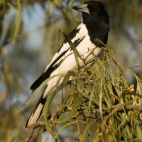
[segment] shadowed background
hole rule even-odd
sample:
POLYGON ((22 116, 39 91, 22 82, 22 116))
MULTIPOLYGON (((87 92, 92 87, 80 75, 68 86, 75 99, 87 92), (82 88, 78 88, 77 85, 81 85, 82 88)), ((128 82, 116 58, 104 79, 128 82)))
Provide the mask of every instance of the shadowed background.
MULTIPOLYGON (((0 140, 8 141, 23 141, 26 134, 25 123, 35 104, 34 100, 30 106, 25 107, 25 103, 31 95, 30 86, 44 70, 46 66, 63 41, 63 36, 60 30, 68 34, 73 29, 74 29, 81 20, 81 14, 71 9, 72 5, 80 4, 85 1, 73 0, 75 1, 67 0, 35 0, 8 0, 10 1, 1 0, 0 3, 0 74, 0 117, 1 115, 0 123, 1 127, 0 132, 0 140)), ((108 11, 110 18, 110 29, 108 42, 106 47, 114 51, 114 53, 123 66, 132 70, 141 78, 142 76, 141 70, 142 58, 142 17, 142 0, 121 0, 117 1, 109 0, 102 0, 108 11)), ((127 76, 129 83, 136 83, 135 79, 129 74, 127 76)), ((56 103, 56 99, 53 104, 56 103)))

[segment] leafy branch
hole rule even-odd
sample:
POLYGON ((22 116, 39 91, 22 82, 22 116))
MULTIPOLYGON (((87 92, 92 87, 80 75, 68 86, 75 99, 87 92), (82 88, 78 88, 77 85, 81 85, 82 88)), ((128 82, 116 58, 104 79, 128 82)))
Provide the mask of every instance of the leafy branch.
MULTIPOLYGON (((79 141, 85 141, 90 137, 91 141, 97 141, 95 142, 106 141, 108 138, 112 141, 120 141, 123 139, 129 139, 129 137, 134 140, 141 140, 139 133, 142 132, 141 124, 142 120, 141 116, 142 108, 141 100, 142 96, 140 93, 140 89, 142 88, 141 81, 138 77, 134 75, 137 79, 139 88, 135 90, 133 85, 129 85, 125 76, 126 72, 131 70, 125 69, 119 62, 111 51, 104 48, 103 58, 101 62, 100 58, 94 57, 95 64, 94 67, 90 68, 83 67, 78 70, 69 71, 64 77, 64 83, 56 88, 48 97, 43 112, 44 119, 45 121, 44 126, 44 130, 49 132, 51 134, 55 141, 60 141, 60 132, 70 126, 76 127, 76 132, 79 141), (52 100, 58 91, 67 85, 68 83, 68 89, 61 97, 59 102, 54 111, 50 114, 48 113, 52 100), (128 133, 129 131, 129 135, 124 137, 124 133, 128 133), (133 128, 134 130, 137 126, 137 131, 132 131, 133 128), (57 128, 59 125, 63 126, 59 129, 57 128), (82 126, 85 129, 81 129, 82 126), (93 124, 95 127, 92 128, 93 124)), ((42 127, 37 121, 32 127, 32 132, 37 126, 42 127)), ((34 133, 30 133, 31 135, 34 133)), ((39 135, 39 133, 36 134, 39 135)))

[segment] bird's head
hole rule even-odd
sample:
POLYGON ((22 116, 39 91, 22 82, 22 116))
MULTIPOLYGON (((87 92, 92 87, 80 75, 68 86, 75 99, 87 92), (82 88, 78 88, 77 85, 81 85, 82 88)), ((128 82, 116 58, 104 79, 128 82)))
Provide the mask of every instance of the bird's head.
POLYGON ((102 20, 106 22, 108 25, 109 23, 109 18, 108 13, 105 8, 103 4, 101 2, 97 1, 88 1, 84 2, 82 5, 74 6, 73 5, 73 9, 74 9, 78 11, 81 11, 83 16, 83 22, 86 23, 90 22, 95 21, 95 19, 99 20, 103 21, 102 20))

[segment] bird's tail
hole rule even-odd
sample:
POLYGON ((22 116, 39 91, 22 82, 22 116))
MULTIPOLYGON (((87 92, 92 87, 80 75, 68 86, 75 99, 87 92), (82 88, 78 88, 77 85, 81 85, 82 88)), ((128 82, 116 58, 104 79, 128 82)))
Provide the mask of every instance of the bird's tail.
POLYGON ((24 126, 27 127, 28 127, 38 121, 42 113, 43 108, 46 101, 46 98, 43 98, 43 94, 37 104, 32 113, 27 121, 26 125, 24 126))

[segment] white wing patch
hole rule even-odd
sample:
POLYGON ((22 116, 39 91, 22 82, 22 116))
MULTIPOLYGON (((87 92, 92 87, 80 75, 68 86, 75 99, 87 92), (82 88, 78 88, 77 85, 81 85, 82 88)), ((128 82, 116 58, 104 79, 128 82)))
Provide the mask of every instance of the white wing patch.
MULTIPOLYGON (((77 40, 82 38, 88 34, 88 32, 85 25, 82 23, 75 29, 79 30, 79 32, 77 32, 76 36, 72 39, 71 40, 73 44, 76 40, 77 40)), ((63 53, 69 50, 70 46, 68 42, 65 43, 64 42, 60 50, 60 51, 55 54, 52 59, 48 65, 45 70, 46 71, 57 58, 63 53)), ((58 60, 57 64, 58 63, 64 58, 66 57, 64 55, 62 59, 62 57, 58 60)))
MULTIPOLYGON (((76 34, 75 38, 72 39, 72 42, 74 42, 82 37, 83 39, 76 47, 79 53, 85 61, 87 63, 93 60, 94 59, 94 55, 98 56, 102 50, 102 48, 96 47, 95 44, 92 43, 89 36, 85 25, 84 24, 80 24, 77 28, 79 29, 80 28, 79 32, 76 34)), ((67 43, 65 43, 59 53, 56 53, 56 58, 62 53, 66 50, 64 50, 62 49, 66 49, 67 51, 57 62, 58 63, 62 60, 63 60, 61 64, 50 74, 50 77, 57 74, 63 73, 67 73, 68 71, 73 69, 77 67, 77 62, 76 64, 75 56, 73 52, 73 50, 68 50, 70 47, 71 46, 67 43)), ((59 83, 58 81, 59 77, 56 77, 52 79, 47 83, 48 85, 48 86, 45 91, 43 95, 43 98, 46 98, 49 92, 56 86, 57 83, 57 81, 59 86, 62 83, 63 79, 63 77, 59 83)), ((79 60, 79 65, 82 66, 84 65, 84 63, 80 58, 79 60)), ((50 61, 53 62, 55 61, 50 61)))

